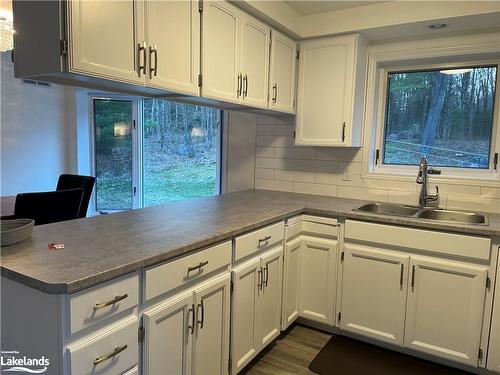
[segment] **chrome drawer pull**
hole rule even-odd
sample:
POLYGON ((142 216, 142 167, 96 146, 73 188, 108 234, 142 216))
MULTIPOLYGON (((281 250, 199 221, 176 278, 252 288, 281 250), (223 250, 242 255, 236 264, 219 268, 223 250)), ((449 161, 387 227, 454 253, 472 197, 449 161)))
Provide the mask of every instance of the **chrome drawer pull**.
POLYGON ((270 236, 267 236, 263 238, 258 239, 258 246, 260 247, 262 242, 263 242, 267 243, 271 238, 273 236, 268 235, 270 236))
POLYGON ((107 360, 112 358, 122 352, 126 349, 127 349, 128 345, 126 345, 119 347, 115 347, 115 349, 110 353, 106 355, 100 356, 97 357, 93 362, 94 366, 99 364, 107 360))
POLYGON ((114 304, 118 302, 127 298, 128 296, 128 294, 123 294, 125 295, 116 295, 114 299, 107 302, 96 304, 94 305, 93 310, 96 311, 100 309, 114 304))
POLYGON ((208 265, 208 261, 203 261, 205 262, 201 262, 196 266, 188 267, 188 271, 187 272, 188 274, 193 271, 197 270, 201 270, 204 266, 208 265))

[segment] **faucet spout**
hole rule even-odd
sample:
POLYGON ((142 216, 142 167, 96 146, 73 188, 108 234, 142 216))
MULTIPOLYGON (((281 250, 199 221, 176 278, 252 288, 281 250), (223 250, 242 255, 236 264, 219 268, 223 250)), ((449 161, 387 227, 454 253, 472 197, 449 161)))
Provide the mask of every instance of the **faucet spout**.
POLYGON ((427 190, 427 182, 428 166, 428 162, 426 156, 422 156, 419 166, 418 175, 417 173, 416 183, 422 185, 419 197, 419 206, 422 211, 426 207, 428 203, 432 203, 434 205, 439 205, 439 191, 436 185, 436 195, 428 195, 427 190))

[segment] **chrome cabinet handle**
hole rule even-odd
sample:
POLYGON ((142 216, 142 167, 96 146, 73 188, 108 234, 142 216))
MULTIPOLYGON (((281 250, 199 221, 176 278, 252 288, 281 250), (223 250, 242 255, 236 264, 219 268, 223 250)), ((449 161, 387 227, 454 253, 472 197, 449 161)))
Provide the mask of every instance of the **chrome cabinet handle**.
POLYGON ((138 70, 137 68, 138 77, 141 77, 141 70, 143 74, 146 74, 146 66, 145 42, 141 42, 143 43, 138 43, 137 48, 137 58, 138 70), (141 65, 141 51, 142 53, 143 58, 143 62, 141 65))
POLYGON ((202 328, 203 330, 204 322, 204 302, 205 301, 201 300, 201 303, 197 305, 197 315, 198 317, 198 312, 201 307, 201 320, 197 320, 197 324, 199 324, 201 330, 202 328))
POLYGON ((149 50, 149 63, 150 67, 149 70, 149 74, 150 80, 153 76, 157 76, 158 55, 156 44, 153 44, 152 48, 150 45, 149 50), (154 66, 152 57, 154 54, 154 66))
POLYGON ((267 287, 268 287, 268 282, 269 272, 268 265, 266 265, 264 269, 265 273, 264 286, 267 287))
POLYGON ((243 97, 244 98, 248 96, 248 78, 247 74, 245 74, 243 80, 244 84, 243 97))
POLYGON ((270 236, 267 236, 263 238, 258 239, 258 247, 260 247, 262 242, 266 243, 273 237, 269 235, 270 236))
POLYGON ((343 122, 342 135, 342 140, 343 144, 345 140, 346 127, 346 123, 344 122, 343 122))
POLYGON ((277 98, 277 84, 275 83, 272 88, 273 90, 273 96, 272 100, 273 104, 276 104, 277 98))
POLYGON ((237 77, 237 97, 240 97, 242 93, 242 75, 240 72, 237 77))
POLYGON ((115 347, 115 349, 111 353, 104 355, 96 357, 96 358, 93 362, 94 366, 95 366, 107 360, 112 358, 122 352, 126 349, 127 349, 128 345, 124 345, 120 347, 115 347))
POLYGON ((404 272, 404 264, 402 263, 401 262, 400 278, 400 287, 403 288, 403 284, 404 272))
POLYGON ((191 319, 191 324, 190 326, 188 322, 188 334, 190 329, 191 332, 189 333, 193 334, 194 333, 195 325, 195 306, 196 305, 192 304, 188 311, 188 321, 189 319, 189 314, 192 314, 191 319))
POLYGON ((263 283, 262 280, 262 276, 263 270, 261 266, 260 269, 258 272, 258 289, 261 290, 262 290, 263 283))
POLYGON ((116 303, 127 298, 128 296, 128 294, 123 294, 125 295, 119 295, 115 296, 115 298, 109 301, 103 303, 99 303, 94 305, 93 310, 96 311, 103 308, 107 307, 116 303))
POLYGON ((193 271, 198 270, 202 271, 202 268, 207 265, 208 265, 208 261, 203 261, 205 262, 200 262, 199 264, 195 266, 189 267, 188 268, 187 272, 188 274, 193 271))

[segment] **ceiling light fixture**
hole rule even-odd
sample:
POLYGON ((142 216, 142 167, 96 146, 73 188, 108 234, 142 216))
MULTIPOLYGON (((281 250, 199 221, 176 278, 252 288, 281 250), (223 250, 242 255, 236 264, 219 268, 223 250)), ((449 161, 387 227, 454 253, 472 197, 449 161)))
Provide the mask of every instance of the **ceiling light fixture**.
POLYGON ((431 29, 435 30, 442 29, 448 26, 447 24, 443 23, 439 23, 437 24, 432 24, 428 26, 431 29))

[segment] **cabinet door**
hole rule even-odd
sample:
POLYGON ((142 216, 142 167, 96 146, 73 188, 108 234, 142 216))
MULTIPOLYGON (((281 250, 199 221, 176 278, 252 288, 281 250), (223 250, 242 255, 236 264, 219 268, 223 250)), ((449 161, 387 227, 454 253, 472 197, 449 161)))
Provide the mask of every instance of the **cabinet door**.
POLYGON ((136 27, 138 20, 136 15, 138 11, 138 1, 113 1, 107 2, 85 1, 69 1, 68 6, 69 19, 68 23, 69 31, 69 71, 96 76, 102 78, 135 83, 144 83, 144 77, 138 77, 138 44, 142 42, 139 38, 136 27))
POLYGON ((242 12, 241 25, 242 29, 241 42, 241 71, 243 75, 242 80, 242 95, 243 103, 256 107, 267 108, 269 65, 269 55, 270 27, 254 18, 242 12))
POLYGON ((205 1, 204 6, 202 29, 203 36, 202 41, 202 73, 203 77, 202 92, 203 97, 239 103, 238 88, 240 69, 240 23, 241 11, 237 8, 225 1, 205 1))
POLYGON ((169 369, 169 374, 178 374, 180 375, 191 374, 192 344, 192 338, 195 309, 193 301, 193 293, 192 291, 173 297, 164 303, 145 312, 143 316, 145 332, 144 351, 144 374, 161 374, 165 373, 165 369, 169 369))
POLYGON ((272 29, 272 36, 270 58, 269 100, 269 108, 275 110, 290 113, 294 113, 294 109, 295 92, 297 44, 292 40, 286 37, 282 34, 272 29))
POLYGON ((261 286, 258 290, 257 314, 256 335, 259 350, 265 347, 279 335, 280 331, 281 302, 282 292, 282 279, 283 247, 281 243, 280 245, 262 255, 261 259, 262 275, 262 279, 261 286))
POLYGON ((394 344, 401 346, 403 345, 409 259, 408 255, 393 253, 367 248, 362 248, 350 245, 345 245, 344 253, 341 313, 341 320, 340 325, 341 329, 394 344))
POLYGON ((148 49, 147 85, 154 87, 195 95, 199 94, 198 80, 200 55, 200 14, 198 10, 198 2, 193 0, 186 1, 147 1, 145 19, 146 37, 148 49))
MULTIPOLYGON (((500 274, 497 274, 496 286, 495 288, 494 305, 492 317, 492 321, 490 333, 490 340, 488 352, 487 366, 488 370, 495 371, 500 373, 500 274)), ((499 270, 500 268, 500 261, 499 263, 499 270)))
POLYGON ((476 266, 412 256, 410 262, 410 283, 408 296, 404 345, 409 348, 473 366, 477 366, 485 295, 487 268, 476 266))
POLYGON ((343 146, 347 129, 343 128, 349 124, 354 82, 354 39, 348 36, 301 43, 300 50, 297 104, 296 139, 296 144, 300 145, 323 146, 343 146))
POLYGON ((193 374, 203 375, 207 374, 222 375, 228 373, 229 344, 230 298, 230 273, 202 285, 195 290, 196 322, 196 330, 193 353, 194 360, 192 370, 193 374))
POLYGON ((282 323, 282 330, 287 329, 299 316, 299 302, 300 272, 300 256, 302 244, 301 236, 285 244, 284 261, 283 292, 282 323))
POLYGON ((255 339, 256 325, 257 291, 261 284, 261 280, 262 272, 260 264, 260 258, 257 257, 232 270, 233 285, 231 331, 232 375, 238 372, 256 356, 258 350, 256 337, 255 339))
POLYGON ((336 292, 336 269, 337 241, 335 240, 305 236, 303 242, 301 253, 300 288, 300 316, 311 320, 330 325, 334 325, 334 307, 336 292))

